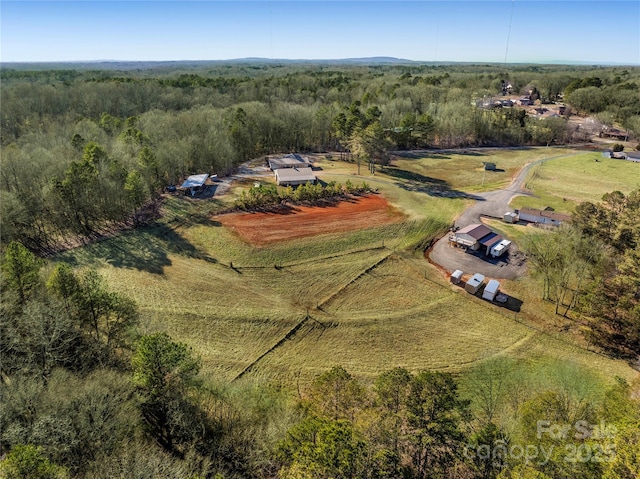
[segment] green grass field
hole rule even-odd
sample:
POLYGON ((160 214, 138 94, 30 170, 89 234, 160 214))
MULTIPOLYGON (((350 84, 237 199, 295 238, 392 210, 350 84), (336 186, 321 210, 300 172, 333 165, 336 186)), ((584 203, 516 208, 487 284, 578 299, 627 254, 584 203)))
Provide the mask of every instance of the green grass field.
POLYGON ((392 162, 393 166, 402 171, 406 171, 414 174, 416 178, 440 184, 447 188, 469 192, 489 191, 507 186, 524 165, 538 160, 570 154, 574 151, 562 148, 525 148, 521 149, 475 149, 464 152, 440 152, 408 157, 398 157, 392 162), (496 171, 485 171, 483 162, 491 162, 496 164, 496 171))
MULTIPOLYGON (((218 202, 194 202, 172 197, 165 205, 165 217, 154 226, 124 233, 111 239, 66 252, 56 259, 77 266, 97 267, 112 288, 131 296, 141 308, 141 332, 167 331, 174 339, 187 343, 202 358, 204 374, 230 381, 246 370, 246 375, 293 385, 339 364, 361 378, 372 378, 385 369, 403 365, 411 370, 435 369, 460 373, 488 358, 514 358, 525 364, 544 364, 549 361, 567 361, 610 380, 616 375, 631 378, 637 374, 625 364, 588 351, 574 335, 546 329, 546 323, 532 324, 526 316, 513 313, 473 297, 451 285, 414 248, 437 235, 470 200, 440 196, 413 177, 414 170, 405 170, 404 175, 381 173, 353 178, 353 165, 323 160, 321 176, 343 182, 351 175, 354 183, 364 179, 410 216, 408 221, 349 233, 329 234, 262 247, 250 246, 220 224, 211 213, 225 206, 218 202)), ((539 158, 539 151, 527 159, 525 150, 516 150, 512 168, 539 158)), ((445 175, 455 188, 463 188, 464 176, 454 177, 453 169, 445 175)), ((520 295, 529 287, 526 282, 515 281, 509 286, 520 295)), ((503 161, 506 166, 508 153, 502 152, 503 161)), ((428 159, 427 163, 446 160, 428 159)))
POLYGON ((566 158, 550 160, 533 168, 529 173, 525 186, 533 193, 535 197, 516 197, 512 202, 513 208, 529 207, 542 209, 549 206, 560 212, 571 213, 579 202, 586 201, 596 202, 601 200, 603 194, 611 191, 618 190, 626 194, 632 190, 640 187, 640 164, 622 160, 603 158, 600 153, 586 153, 566 158))

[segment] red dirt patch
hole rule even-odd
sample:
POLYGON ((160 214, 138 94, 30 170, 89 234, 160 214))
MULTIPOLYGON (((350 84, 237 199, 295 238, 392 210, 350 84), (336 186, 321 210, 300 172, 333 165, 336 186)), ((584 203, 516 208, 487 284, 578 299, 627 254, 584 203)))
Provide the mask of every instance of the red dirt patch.
POLYGON ((295 206, 280 213, 232 213, 216 217, 225 226, 233 230, 249 243, 259 246, 277 242, 329 233, 351 231, 397 222, 403 219, 404 215, 388 204, 385 198, 379 195, 370 195, 351 199, 326 206, 295 206))

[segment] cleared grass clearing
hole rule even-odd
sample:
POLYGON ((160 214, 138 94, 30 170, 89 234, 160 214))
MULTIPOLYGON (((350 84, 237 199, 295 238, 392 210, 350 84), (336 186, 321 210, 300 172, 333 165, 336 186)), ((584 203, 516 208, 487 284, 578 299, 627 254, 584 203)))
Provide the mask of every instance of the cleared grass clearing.
POLYGON ((517 208, 525 207, 542 208, 549 206, 560 212, 571 213, 579 202, 586 201, 596 202, 601 200, 603 193, 619 190, 626 194, 632 190, 640 187, 640 164, 622 160, 604 158, 599 153, 586 153, 570 157, 550 160, 533 168, 524 184, 536 197, 516 197, 512 202, 512 207, 517 208))
POLYGON ((516 224, 510 224, 499 220, 484 218, 481 220, 493 230, 519 245, 523 238, 532 233, 538 233, 547 231, 536 227, 516 224))
POLYGON ((400 156, 393 160, 392 164, 401 172, 410 172, 414 174, 416 180, 428 183, 443 184, 450 189, 472 192, 489 191, 507 186, 525 164, 545 158, 570 154, 572 150, 557 148, 524 148, 522 149, 507 149, 485 150, 476 149, 465 152, 443 152, 427 153, 418 157, 404 158, 400 156), (497 171, 484 171, 483 162, 491 162, 496 164, 497 171))
POLYGON ((588 370, 605 371, 609 381, 616 375, 632 378, 635 373, 623 363, 605 358, 578 347, 572 332, 561 334, 554 318, 549 319, 544 304, 535 301, 534 280, 504 283, 515 296, 525 300, 523 311, 549 320, 534 324, 551 330, 559 339, 515 320, 512 314, 475 298, 443 281, 438 272, 423 260, 405 252, 423 250, 419 247, 442 231, 470 200, 441 197, 409 176, 402 178, 377 171, 375 176, 358 176, 340 172, 341 167, 355 169, 354 164, 343 164, 335 174, 326 168, 319 173, 344 184, 348 177, 354 183, 366 181, 412 219, 357 231, 324 234, 257 247, 247 243, 221 224, 213 214, 221 208, 220 204, 170 198, 165 205, 168 214, 156 226, 131 232, 60 255, 57 259, 78 266, 94 266, 105 276, 111 288, 129 295, 139 304, 142 315, 141 332, 167 331, 174 339, 187 343, 202 358, 204 373, 230 381, 260 357, 248 374, 252 377, 281 380, 290 387, 338 364, 360 377, 371 378, 392 367, 404 366, 412 370, 437 369, 461 373, 487 357, 512 357, 533 365, 552 360, 568 360, 588 370), (308 310, 310 316, 291 337, 272 350, 289 331, 305 319, 308 310))
POLYGON ((327 182, 335 181, 344 185, 348 179, 355 184, 360 184, 364 181, 371 187, 382 193, 389 203, 402 211, 412 219, 417 220, 428 218, 448 224, 450 223, 451 219, 463 211, 472 202, 462 197, 455 198, 442 196, 442 192, 433 188, 429 185, 409 179, 390 175, 391 168, 377 169, 375 175, 368 172, 365 164, 361 168, 361 175, 355 175, 355 165, 351 163, 323 160, 319 160, 316 164, 323 169, 315 173, 323 181, 327 182))

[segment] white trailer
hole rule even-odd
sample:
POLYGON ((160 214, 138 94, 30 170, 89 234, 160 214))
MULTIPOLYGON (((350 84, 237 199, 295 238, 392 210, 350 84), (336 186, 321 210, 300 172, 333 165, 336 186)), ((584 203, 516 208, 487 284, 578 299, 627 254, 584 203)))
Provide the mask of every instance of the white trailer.
POLYGON ((507 251, 509 250, 511 243, 511 241, 507 240, 502 240, 491 248, 490 253, 493 258, 499 257, 507 251))
POLYGON ((495 297, 498 292, 500 284, 496 279, 491 279, 487 284, 482 294, 482 298, 491 301, 493 301, 495 297))

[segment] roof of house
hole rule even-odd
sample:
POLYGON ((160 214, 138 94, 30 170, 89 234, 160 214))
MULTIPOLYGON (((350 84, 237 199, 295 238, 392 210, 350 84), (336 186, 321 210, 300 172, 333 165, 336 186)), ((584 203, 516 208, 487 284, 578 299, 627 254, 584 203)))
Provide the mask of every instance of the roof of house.
POLYGON ((315 181, 316 178, 312 171, 311 167, 305 167, 301 168, 289 168, 277 169, 276 174, 277 178, 281 181, 315 181))
POLYGON ((206 174, 193 175, 188 177, 179 188, 191 188, 196 187, 203 186, 207 179, 209 175, 205 173, 206 174))
POLYGON ((570 221, 572 216, 564 214, 551 211, 541 210, 530 208, 521 208, 518 213, 522 214, 523 213, 552 219, 556 221, 570 221))
POLYGON ((291 154, 278 158, 269 159, 269 165, 272 169, 276 168, 297 167, 295 166, 309 165, 308 161, 303 158, 297 154, 291 154))
POLYGON ((479 240, 485 236, 492 233, 491 229, 484 225, 480 224, 471 224, 457 231, 456 234, 466 234, 472 237, 477 240, 479 240))
POLYGON ((627 152, 627 158, 640 158, 640 151, 630 151, 632 152, 627 152))

